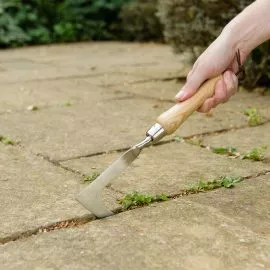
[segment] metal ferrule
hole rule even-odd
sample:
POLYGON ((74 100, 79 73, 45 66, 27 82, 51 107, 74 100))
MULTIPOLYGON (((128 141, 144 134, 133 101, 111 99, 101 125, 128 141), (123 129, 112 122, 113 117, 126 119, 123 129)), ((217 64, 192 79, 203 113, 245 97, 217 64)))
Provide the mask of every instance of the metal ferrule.
POLYGON ((146 135, 151 137, 152 141, 155 142, 159 141, 161 139, 166 135, 165 131, 161 125, 157 123, 151 127, 147 132, 146 135))
POLYGON ((150 145, 158 141, 163 138, 166 134, 165 131, 160 124, 157 123, 151 127, 147 132, 146 135, 147 137, 141 142, 134 146, 137 148, 141 149, 150 145))

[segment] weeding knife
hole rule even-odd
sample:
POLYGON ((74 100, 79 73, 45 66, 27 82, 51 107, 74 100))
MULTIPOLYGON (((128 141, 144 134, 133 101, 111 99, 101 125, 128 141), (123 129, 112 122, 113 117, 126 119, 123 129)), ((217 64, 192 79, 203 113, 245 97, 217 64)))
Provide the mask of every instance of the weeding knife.
POLYGON ((176 104, 157 118, 156 124, 153 125, 146 134, 146 138, 141 142, 131 148, 105 170, 100 176, 77 195, 76 198, 83 206, 99 218, 103 218, 114 214, 113 212, 105 207, 102 201, 101 196, 103 189, 110 183, 129 165, 135 160, 140 153, 142 149, 162 139, 164 136, 169 135, 176 131, 185 120, 204 103, 205 100, 213 95, 217 81, 223 77, 221 76, 216 77, 205 82, 195 94, 189 99, 183 102, 176 104))

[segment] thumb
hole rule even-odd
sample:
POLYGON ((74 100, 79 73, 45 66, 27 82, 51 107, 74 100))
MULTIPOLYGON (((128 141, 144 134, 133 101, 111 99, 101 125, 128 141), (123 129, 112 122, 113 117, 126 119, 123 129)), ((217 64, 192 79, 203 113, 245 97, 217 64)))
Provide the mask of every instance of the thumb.
POLYGON ((187 79, 185 84, 175 97, 177 101, 183 101, 189 98, 194 95, 201 85, 207 78, 206 68, 202 68, 198 67, 199 65, 195 66, 197 65, 195 64, 194 68, 190 71, 187 77, 187 79))

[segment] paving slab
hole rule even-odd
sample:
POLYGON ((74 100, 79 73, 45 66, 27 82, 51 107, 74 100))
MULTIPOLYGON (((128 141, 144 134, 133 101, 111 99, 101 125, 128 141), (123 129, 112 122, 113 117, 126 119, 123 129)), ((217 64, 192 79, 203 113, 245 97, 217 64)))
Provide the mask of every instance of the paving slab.
MULTIPOLYGON (((127 193, 133 191, 137 191, 145 193, 156 194, 163 193, 174 194, 178 193, 182 190, 188 188, 191 184, 195 184, 201 179, 211 179, 223 176, 246 176, 258 173, 268 168, 270 166, 260 162, 254 163, 247 160, 229 159, 223 156, 217 155, 205 149, 193 145, 176 142, 149 148, 144 150, 140 155, 123 174, 112 183, 113 188, 122 192, 127 193)), ((63 162, 64 165, 87 174, 92 172, 91 168, 93 167, 95 171, 101 172, 120 155, 115 153, 113 154, 103 155, 86 158, 82 158, 63 162)))
MULTIPOLYGON (((131 96, 124 97, 122 93, 116 93, 108 94, 109 97, 115 94, 114 100, 103 100, 103 90, 94 92, 90 91, 84 96, 84 102, 76 104, 69 108, 56 106, 45 110, 40 110, 33 113, 16 113, 5 115, 0 115, 1 134, 16 139, 37 153, 41 153, 53 159, 67 159, 73 157, 87 155, 99 152, 129 147, 141 140, 148 128, 154 124, 155 120, 161 113, 170 108, 172 104, 168 102, 161 102, 136 96, 130 97, 131 96), (94 98, 89 98, 90 94, 94 98)), ((242 111, 238 112, 231 109, 224 112, 217 110, 213 117, 209 117, 203 114, 195 113, 189 118, 175 134, 182 136, 189 136, 197 134, 242 126, 247 124, 247 120, 242 111)), ((64 99, 65 92, 59 91, 59 102, 64 99)), ((44 101, 50 100, 50 93, 44 95, 44 101)), ((76 98, 77 94, 72 95, 72 90, 70 89, 69 96, 76 98)), ((77 99, 83 98, 79 94, 77 99)), ((94 86, 92 90, 98 90, 94 86)), ((62 89, 61 84, 58 89, 62 89)))
POLYGON ((154 123, 155 118, 163 111, 165 106, 158 108, 154 108, 149 101, 138 98, 126 99, 105 100, 97 102, 94 98, 85 101, 84 103, 74 105, 68 108, 51 107, 45 110, 41 110, 33 112, 5 114, 0 115, 1 134, 19 141, 28 148, 37 153, 41 153, 53 159, 63 159, 75 156, 85 155, 102 151, 106 151, 130 146, 143 138, 145 133, 154 123))
MULTIPOLYGON (((53 165, 16 147, 0 145, 0 172, 1 194, 0 199, 1 211, 0 238, 4 238, 18 232, 24 232, 30 230, 56 222, 84 215, 89 213, 85 209, 81 207, 75 199, 75 195, 79 190, 85 186, 82 182, 82 178, 53 165)), ((113 204, 115 199, 112 191, 107 190, 104 198, 108 203, 113 204)))
POLYGON ((270 249, 269 242, 257 234, 237 222, 232 218, 226 216, 213 207, 200 204, 183 199, 163 203, 150 207, 130 211, 105 219, 92 222, 80 227, 45 233, 15 242, 10 242, 0 247, 0 259, 3 269, 110 269, 114 270, 129 269, 181 269, 186 270, 197 269, 212 269, 253 270, 269 268, 269 259, 270 249))
MULTIPOLYGON (((139 44, 110 42, 106 43, 90 42, 89 43, 46 46, 41 46, 28 48, 8 50, 0 53, 1 60, 0 65, 0 78, 2 82, 10 83, 21 81, 50 79, 62 77, 79 76, 91 76, 106 72, 122 72, 138 74, 145 76, 148 75, 153 78, 173 76, 183 69, 186 56, 181 55, 175 56, 168 45, 146 44, 139 44)), ((188 71, 184 71, 185 76, 188 71)))
MULTIPOLYGON (((30 82, 23 82, 15 84, 6 84, 2 85, 0 105, 0 112, 10 112, 18 110, 27 110, 27 107, 31 105, 35 105, 41 108, 52 106, 64 107, 68 101, 72 105, 78 103, 91 101, 93 103, 101 100, 105 100, 123 97, 132 95, 128 93, 122 93, 116 90, 109 91, 101 86, 96 86, 97 79, 100 84, 111 81, 116 81, 117 78, 102 76, 100 78, 86 79, 81 78, 79 79, 65 79, 50 81, 51 80, 30 82)), ((125 78, 121 81, 125 83, 125 78)))
POLYGON ((208 136, 204 137, 203 142, 205 145, 209 145, 213 147, 227 147, 231 146, 236 148, 239 153, 243 154, 255 148, 259 148, 263 146, 267 147, 265 154, 265 158, 264 163, 268 164, 270 170, 269 162, 270 164, 270 141, 269 137, 270 131, 270 123, 265 123, 264 125, 253 127, 243 128, 245 129, 231 131, 230 133, 221 134, 214 136, 208 136))
POLYGON ((233 219, 245 227, 270 240, 270 199, 269 195, 270 189, 270 172, 269 174, 255 178, 245 180, 232 189, 220 189, 202 194, 192 195, 187 198, 190 200, 208 207, 214 207, 221 213, 233 219))
MULTIPOLYGON (((255 107, 267 118, 269 118, 270 112, 269 104, 270 102, 270 95, 266 95, 264 96, 258 93, 254 92, 248 92, 244 90, 238 92, 225 104, 221 104, 213 111, 213 115, 219 116, 219 114, 223 115, 225 113, 231 112, 233 111, 235 115, 240 114, 242 115, 245 109, 249 107, 255 107)), ((144 96, 158 99, 163 100, 167 100, 175 102, 175 98, 176 93, 180 90, 184 83, 184 81, 175 79, 170 81, 152 81, 141 83, 126 84, 124 91, 127 92, 144 96)), ((111 88, 115 90, 124 90, 120 85, 116 85, 111 88)))

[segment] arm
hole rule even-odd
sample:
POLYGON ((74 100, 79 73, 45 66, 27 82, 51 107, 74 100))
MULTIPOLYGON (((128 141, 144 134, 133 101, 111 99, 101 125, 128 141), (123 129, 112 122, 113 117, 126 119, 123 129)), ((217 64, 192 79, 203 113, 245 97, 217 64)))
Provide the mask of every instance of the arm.
POLYGON ((240 50, 241 60, 243 63, 252 50, 262 43, 270 38, 270 0, 257 0, 245 9, 226 26, 220 35, 205 51, 197 60, 188 75, 186 83, 176 97, 177 101, 183 101, 191 97, 205 80, 223 74, 223 78, 216 84, 214 96, 206 100, 199 111, 206 112, 221 103, 225 102, 237 91, 238 81, 234 73, 237 71, 237 63, 235 58, 235 54, 238 48, 240 50))

